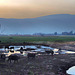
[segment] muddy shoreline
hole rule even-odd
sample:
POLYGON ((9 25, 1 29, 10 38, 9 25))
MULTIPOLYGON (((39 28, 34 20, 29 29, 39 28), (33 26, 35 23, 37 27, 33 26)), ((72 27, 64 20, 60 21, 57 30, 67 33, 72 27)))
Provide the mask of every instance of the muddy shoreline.
POLYGON ((33 45, 38 45, 49 46, 48 44, 40 43, 34 43, 27 42, 23 43, 0 43, 0 48, 3 48, 5 46, 20 46, 33 45))
POLYGON ((32 43, 28 42, 20 43, 0 43, 0 48, 1 48, 8 45, 8 46, 12 46, 10 45, 15 46, 19 46, 23 45, 21 46, 30 45, 39 45, 48 46, 54 48, 58 48, 59 50, 59 48, 67 50, 74 50, 75 52, 75 41, 70 41, 72 42, 62 42, 64 43, 60 42, 54 42, 42 43, 32 43))
POLYGON ((73 42, 69 42, 57 43, 59 42, 55 43, 55 42, 49 44, 50 46, 54 48, 58 48, 59 49, 60 48, 66 50, 71 50, 75 51, 75 41, 71 41, 73 42))

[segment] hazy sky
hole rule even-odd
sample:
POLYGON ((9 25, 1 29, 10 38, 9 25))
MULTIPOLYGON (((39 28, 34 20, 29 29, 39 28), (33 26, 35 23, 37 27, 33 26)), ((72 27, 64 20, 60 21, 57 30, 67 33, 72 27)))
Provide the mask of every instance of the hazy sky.
POLYGON ((0 18, 31 18, 43 16, 47 15, 56 14, 75 14, 75 0, 0 0, 0 18))

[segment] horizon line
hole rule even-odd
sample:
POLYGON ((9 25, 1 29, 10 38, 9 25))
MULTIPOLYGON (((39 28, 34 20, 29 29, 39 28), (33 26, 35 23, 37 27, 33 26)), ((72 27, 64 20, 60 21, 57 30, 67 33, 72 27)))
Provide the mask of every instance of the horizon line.
MULTIPOLYGON (((1 19, 31 19, 43 17, 45 16, 38 16, 40 17, 28 18, 0 18, 1 19)), ((51 14, 54 15, 75 15, 75 14, 51 14)), ((50 15, 44 15, 47 16, 52 16, 50 15)))

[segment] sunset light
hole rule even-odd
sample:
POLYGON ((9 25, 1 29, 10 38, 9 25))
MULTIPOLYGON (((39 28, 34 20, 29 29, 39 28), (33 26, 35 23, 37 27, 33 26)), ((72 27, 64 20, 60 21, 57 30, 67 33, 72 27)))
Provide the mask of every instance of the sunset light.
POLYGON ((3 18, 33 18, 43 16, 55 14, 75 14, 75 9, 74 11, 75 7, 75 0, 65 0, 67 1, 63 0, 0 0, 0 17, 3 18))

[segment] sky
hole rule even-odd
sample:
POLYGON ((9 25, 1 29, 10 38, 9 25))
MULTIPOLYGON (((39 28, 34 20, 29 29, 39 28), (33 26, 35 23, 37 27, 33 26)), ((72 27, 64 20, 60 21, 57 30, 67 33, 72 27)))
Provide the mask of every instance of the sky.
POLYGON ((24 18, 34 18, 42 16, 50 15, 55 14, 74 14, 75 16, 75 0, 0 0, 0 18, 17 18, 21 19, 24 18))

